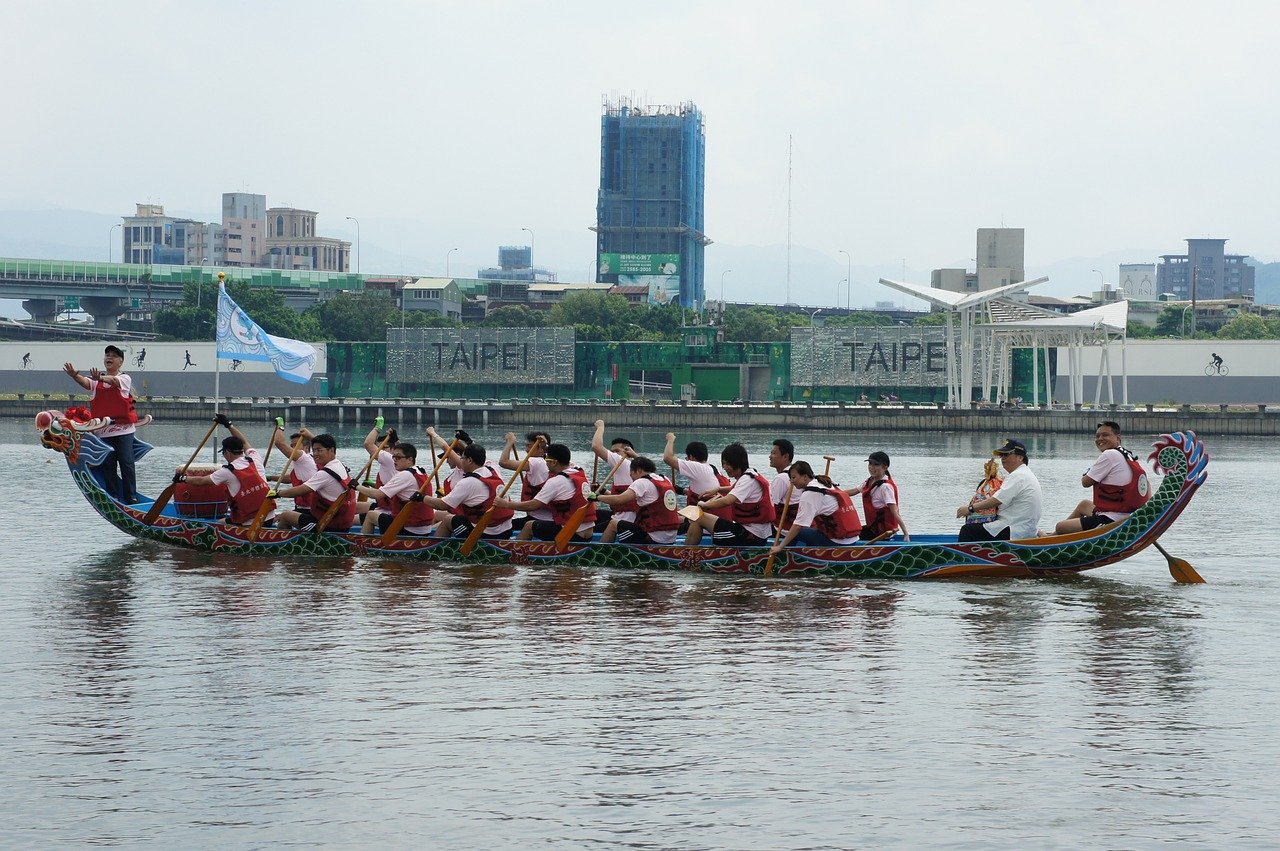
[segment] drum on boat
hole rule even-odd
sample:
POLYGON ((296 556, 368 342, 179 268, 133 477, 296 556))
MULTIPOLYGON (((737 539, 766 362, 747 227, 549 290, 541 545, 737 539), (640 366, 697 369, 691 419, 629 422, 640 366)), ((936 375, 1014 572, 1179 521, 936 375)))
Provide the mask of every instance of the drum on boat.
MULTIPOLYGON (((225 488, 217 485, 194 486, 182 481, 176 485, 174 492, 174 504, 176 512, 182 516, 209 519, 219 519, 226 515, 228 505, 225 488)), ((205 463, 192 463, 184 473, 189 476, 209 476, 222 465, 205 463)), ((175 468, 176 475, 184 472, 182 465, 175 468)))

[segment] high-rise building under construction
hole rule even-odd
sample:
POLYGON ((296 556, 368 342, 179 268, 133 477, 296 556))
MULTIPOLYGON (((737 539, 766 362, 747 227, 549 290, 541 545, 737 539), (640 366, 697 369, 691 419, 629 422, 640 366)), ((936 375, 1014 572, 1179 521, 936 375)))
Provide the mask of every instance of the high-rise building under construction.
POLYGON ((597 207, 598 281, 629 285, 648 285, 650 302, 663 303, 674 302, 687 307, 702 307, 704 300, 704 247, 711 242, 704 234, 705 140, 702 112, 691 102, 675 106, 640 106, 623 99, 606 101, 601 124, 601 173, 597 207))

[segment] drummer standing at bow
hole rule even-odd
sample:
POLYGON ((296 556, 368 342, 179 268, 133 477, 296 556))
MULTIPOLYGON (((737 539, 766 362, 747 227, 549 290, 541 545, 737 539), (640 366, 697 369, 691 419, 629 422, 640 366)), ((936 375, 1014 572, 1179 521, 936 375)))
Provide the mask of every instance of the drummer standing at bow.
POLYGON ((124 352, 114 345, 107 345, 104 350, 103 369, 91 368, 88 377, 81 375, 70 362, 64 363, 63 371, 91 394, 90 411, 94 417, 111 417, 111 425, 95 433, 114 450, 100 468, 105 491, 125 504, 132 504, 136 498, 136 480, 134 450, 134 436, 137 419, 132 391, 131 377, 121 372, 124 361, 124 352))

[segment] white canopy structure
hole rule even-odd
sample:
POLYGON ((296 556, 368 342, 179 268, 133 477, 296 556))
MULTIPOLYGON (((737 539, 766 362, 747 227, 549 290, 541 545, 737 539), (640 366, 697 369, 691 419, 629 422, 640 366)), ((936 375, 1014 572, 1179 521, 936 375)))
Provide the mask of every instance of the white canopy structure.
POLYGON ((1123 300, 1071 314, 1060 314, 1010 299, 1006 296, 1049 280, 1045 277, 973 293, 962 293, 884 279, 880 283, 947 309, 948 387, 948 407, 968 406, 975 383, 975 356, 981 343, 982 398, 990 403, 1009 400, 1013 348, 1030 348, 1033 352, 1033 405, 1040 406, 1041 349, 1043 354, 1045 404, 1054 402, 1049 356, 1050 346, 1066 349, 1068 362, 1057 366, 1068 375, 1068 395, 1071 405, 1083 403, 1084 387, 1081 352, 1086 345, 1103 345, 1094 403, 1100 404, 1104 372, 1106 377, 1109 403, 1115 403, 1109 346, 1118 340, 1121 344, 1122 404, 1128 404, 1128 379, 1124 345, 1127 338, 1128 302, 1123 300), (985 322, 976 323, 975 311, 985 307, 985 322), (953 313, 959 323, 959 339, 953 332, 953 313))
MULTIPOLYGON (((1081 352, 1085 346, 1103 346, 1095 388, 1094 407, 1100 405, 1104 373, 1106 379, 1108 403, 1115 404, 1114 379, 1110 355, 1111 345, 1119 341, 1121 354, 1121 404, 1129 404, 1126 350, 1128 311, 1128 301, 1122 300, 1101 306, 1065 315, 1007 301, 990 302, 988 321, 984 328, 991 357, 983 359, 987 364, 996 363, 1001 367, 994 383, 998 398, 1008 399, 1010 354, 1013 348, 1031 348, 1033 352, 1033 405, 1039 406, 1041 349, 1043 353, 1045 402, 1051 405, 1054 399, 1047 352, 1051 345, 1067 351, 1067 364, 1059 363, 1059 374, 1066 373, 1068 377, 1068 402, 1073 406, 1084 402, 1084 381, 1081 352), (1038 315, 1027 315, 1027 311, 1035 311, 1038 315)), ((989 398, 993 385, 989 367, 984 382, 984 398, 989 398)))
POLYGON ((990 301, 1047 281, 1047 276, 1029 281, 1019 282, 975 293, 961 293, 881 278, 880 283, 947 309, 947 328, 946 332, 948 383, 948 407, 967 406, 973 384, 974 358, 974 311, 990 301), (959 328, 958 353, 952 314, 958 318, 959 328), (957 352, 959 361, 957 369, 957 352))

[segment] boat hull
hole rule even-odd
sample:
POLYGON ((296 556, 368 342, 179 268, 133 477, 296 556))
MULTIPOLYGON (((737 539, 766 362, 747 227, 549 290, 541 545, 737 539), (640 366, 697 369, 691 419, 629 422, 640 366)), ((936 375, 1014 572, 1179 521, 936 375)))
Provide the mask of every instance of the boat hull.
MULTIPOLYGON (((97 446, 92 453, 67 453, 71 476, 88 501, 112 526, 136 538, 207 552, 256 557, 369 557, 421 562, 565 566, 643 571, 679 571, 737 575, 764 575, 769 551, 767 547, 746 547, 573 543, 560 553, 552 542, 480 541, 467 556, 461 552, 462 540, 402 536, 384 548, 380 535, 334 532, 317 533, 262 528, 251 542, 246 528, 177 515, 171 506, 151 523, 144 522, 148 503, 128 507, 109 497, 86 464, 85 455, 101 455, 97 446)), ((797 547, 785 549, 774 562, 776 577, 880 578, 893 579, 964 577, 1028 577, 1061 575, 1097 568, 1120 561, 1149 546, 1179 516, 1206 477, 1207 453, 1192 431, 1162 436, 1151 456, 1165 476, 1152 498, 1125 522, 1082 533, 1023 541, 958 543, 951 537, 837 547, 797 547)), ((85 443, 102 443, 89 433, 76 436, 85 443)))

